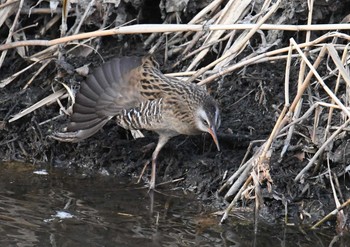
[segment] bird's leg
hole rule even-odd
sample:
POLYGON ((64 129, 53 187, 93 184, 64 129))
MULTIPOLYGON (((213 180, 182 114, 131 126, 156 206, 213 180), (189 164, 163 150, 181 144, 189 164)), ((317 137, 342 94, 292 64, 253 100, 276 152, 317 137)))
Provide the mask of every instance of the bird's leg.
POLYGON ((145 171, 148 166, 150 162, 150 160, 147 160, 144 165, 142 170, 136 183, 138 183, 136 184, 140 183, 141 180, 145 171))
POLYGON ((155 189, 156 173, 156 162, 158 155, 160 151, 163 147, 168 141, 170 138, 170 137, 162 135, 160 135, 159 138, 157 145, 152 155, 152 169, 151 173, 150 190, 151 190, 155 189))
MULTIPOLYGON (((157 144, 153 142, 148 144, 147 145, 142 147, 142 151, 144 154, 148 152, 152 149, 154 150, 156 145, 157 144)), ((150 159, 148 159, 144 164, 143 168, 140 175, 139 176, 138 181, 137 179, 137 184, 140 183, 144 173, 146 170, 146 169, 152 160, 150 159)))

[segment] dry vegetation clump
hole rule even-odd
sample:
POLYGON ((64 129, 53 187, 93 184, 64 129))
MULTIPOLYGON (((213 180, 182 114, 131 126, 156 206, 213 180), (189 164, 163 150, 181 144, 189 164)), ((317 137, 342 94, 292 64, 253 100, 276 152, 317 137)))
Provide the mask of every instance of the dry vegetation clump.
MULTIPOLYGON (((101 50, 103 36, 113 36, 120 40, 126 39, 126 35, 140 38, 149 54, 162 54, 165 64, 169 61, 175 61, 169 69, 185 68, 183 72, 170 73, 189 82, 197 82, 202 85, 213 86, 219 93, 227 79, 233 72, 238 73, 255 64, 272 63, 285 64, 284 99, 276 108, 278 115, 274 126, 266 140, 254 142, 248 147, 247 154, 238 169, 227 177, 219 191, 230 204, 223 213, 223 222, 239 201, 254 199, 257 211, 263 204, 262 188, 275 195, 274 177, 270 174, 271 166, 280 166, 288 155, 296 157, 304 167, 294 167, 295 174, 293 182, 299 184, 299 197, 317 183, 323 183, 333 193, 335 208, 331 214, 336 214, 338 231, 342 231, 349 227, 348 212, 349 196, 348 187, 350 166, 348 162, 349 153, 348 136, 350 118, 349 29, 349 17, 342 10, 346 1, 338 6, 331 3, 318 4, 314 1, 287 1, 283 0, 247 1, 230 0, 196 1, 160 1, 158 18, 149 13, 159 6, 150 4, 151 1, 62 1, 39 1, 7 0, 0 3, 0 64, 1 72, 0 91, 13 87, 24 92, 53 64, 60 70, 54 69, 55 79, 52 83, 42 82, 50 86, 51 93, 16 114, 10 108, 0 123, 0 130, 41 107, 54 103, 59 105, 61 114, 38 124, 42 125, 55 120, 65 113, 69 115, 75 98, 73 87, 63 80, 65 74, 74 73, 87 74, 86 67, 75 69, 65 59, 73 56, 86 57, 101 50), (324 22, 331 14, 334 20, 336 14, 341 16, 342 22, 331 24, 324 22), (163 24, 149 24, 156 19, 163 24)), ((16 140, 3 138, 0 144, 7 145, 16 140)), ((287 199, 282 202, 287 207, 287 199)), ((285 197, 291 196, 286 192, 285 197)))

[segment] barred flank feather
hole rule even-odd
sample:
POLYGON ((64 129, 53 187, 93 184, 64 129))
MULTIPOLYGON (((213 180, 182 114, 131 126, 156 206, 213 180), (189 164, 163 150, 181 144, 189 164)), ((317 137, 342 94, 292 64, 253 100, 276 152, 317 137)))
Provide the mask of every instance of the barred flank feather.
MULTIPOLYGON (((162 98, 154 100, 149 100, 141 103, 140 107, 129 109, 131 110, 123 110, 122 114, 117 115, 117 124, 121 126, 126 129, 138 130, 139 129, 148 129, 152 127, 152 125, 159 123, 162 119, 162 98)), ((158 126, 154 126, 155 129, 158 126)))

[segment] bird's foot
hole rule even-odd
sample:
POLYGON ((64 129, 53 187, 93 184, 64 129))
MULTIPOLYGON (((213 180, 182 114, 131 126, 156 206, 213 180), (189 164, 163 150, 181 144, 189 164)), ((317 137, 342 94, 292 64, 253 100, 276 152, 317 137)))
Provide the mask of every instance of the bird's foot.
POLYGON ((151 179, 149 183, 149 188, 150 190, 154 190, 155 188, 155 177, 156 173, 155 168, 156 170, 156 164, 154 160, 149 160, 147 161, 146 161, 139 177, 137 181, 137 183, 140 183, 143 176, 148 165, 152 162, 152 164, 151 179))
POLYGON ((155 177, 151 176, 151 179, 149 185, 149 190, 151 191, 155 190, 155 184, 156 186, 155 181, 155 177))
POLYGON ((151 161, 152 160, 147 160, 144 165, 140 175, 139 176, 138 181, 137 179, 137 184, 139 184, 140 183, 143 176, 147 167, 151 161))

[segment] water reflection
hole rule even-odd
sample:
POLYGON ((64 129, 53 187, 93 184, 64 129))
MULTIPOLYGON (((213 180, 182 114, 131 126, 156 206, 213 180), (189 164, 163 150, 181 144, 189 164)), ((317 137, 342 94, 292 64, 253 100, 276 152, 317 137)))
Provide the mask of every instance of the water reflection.
MULTIPOLYGON (((127 182, 108 177, 82 178, 67 175, 64 171, 50 170, 46 176, 44 172, 35 173, 32 166, 19 163, 0 164, 0 246, 149 246, 287 246, 316 246, 328 246, 332 240, 334 233, 314 232, 304 235, 294 229, 275 227, 260 227, 258 235, 253 235, 253 225, 240 221, 233 217, 230 223, 223 226, 217 226, 218 219, 209 217, 200 203, 181 194, 177 195, 173 192, 155 193, 153 204, 153 212, 149 193, 147 189, 141 189, 134 185, 130 186, 127 182)), ((334 246, 347 246, 340 244, 346 241, 342 239, 334 246)))

